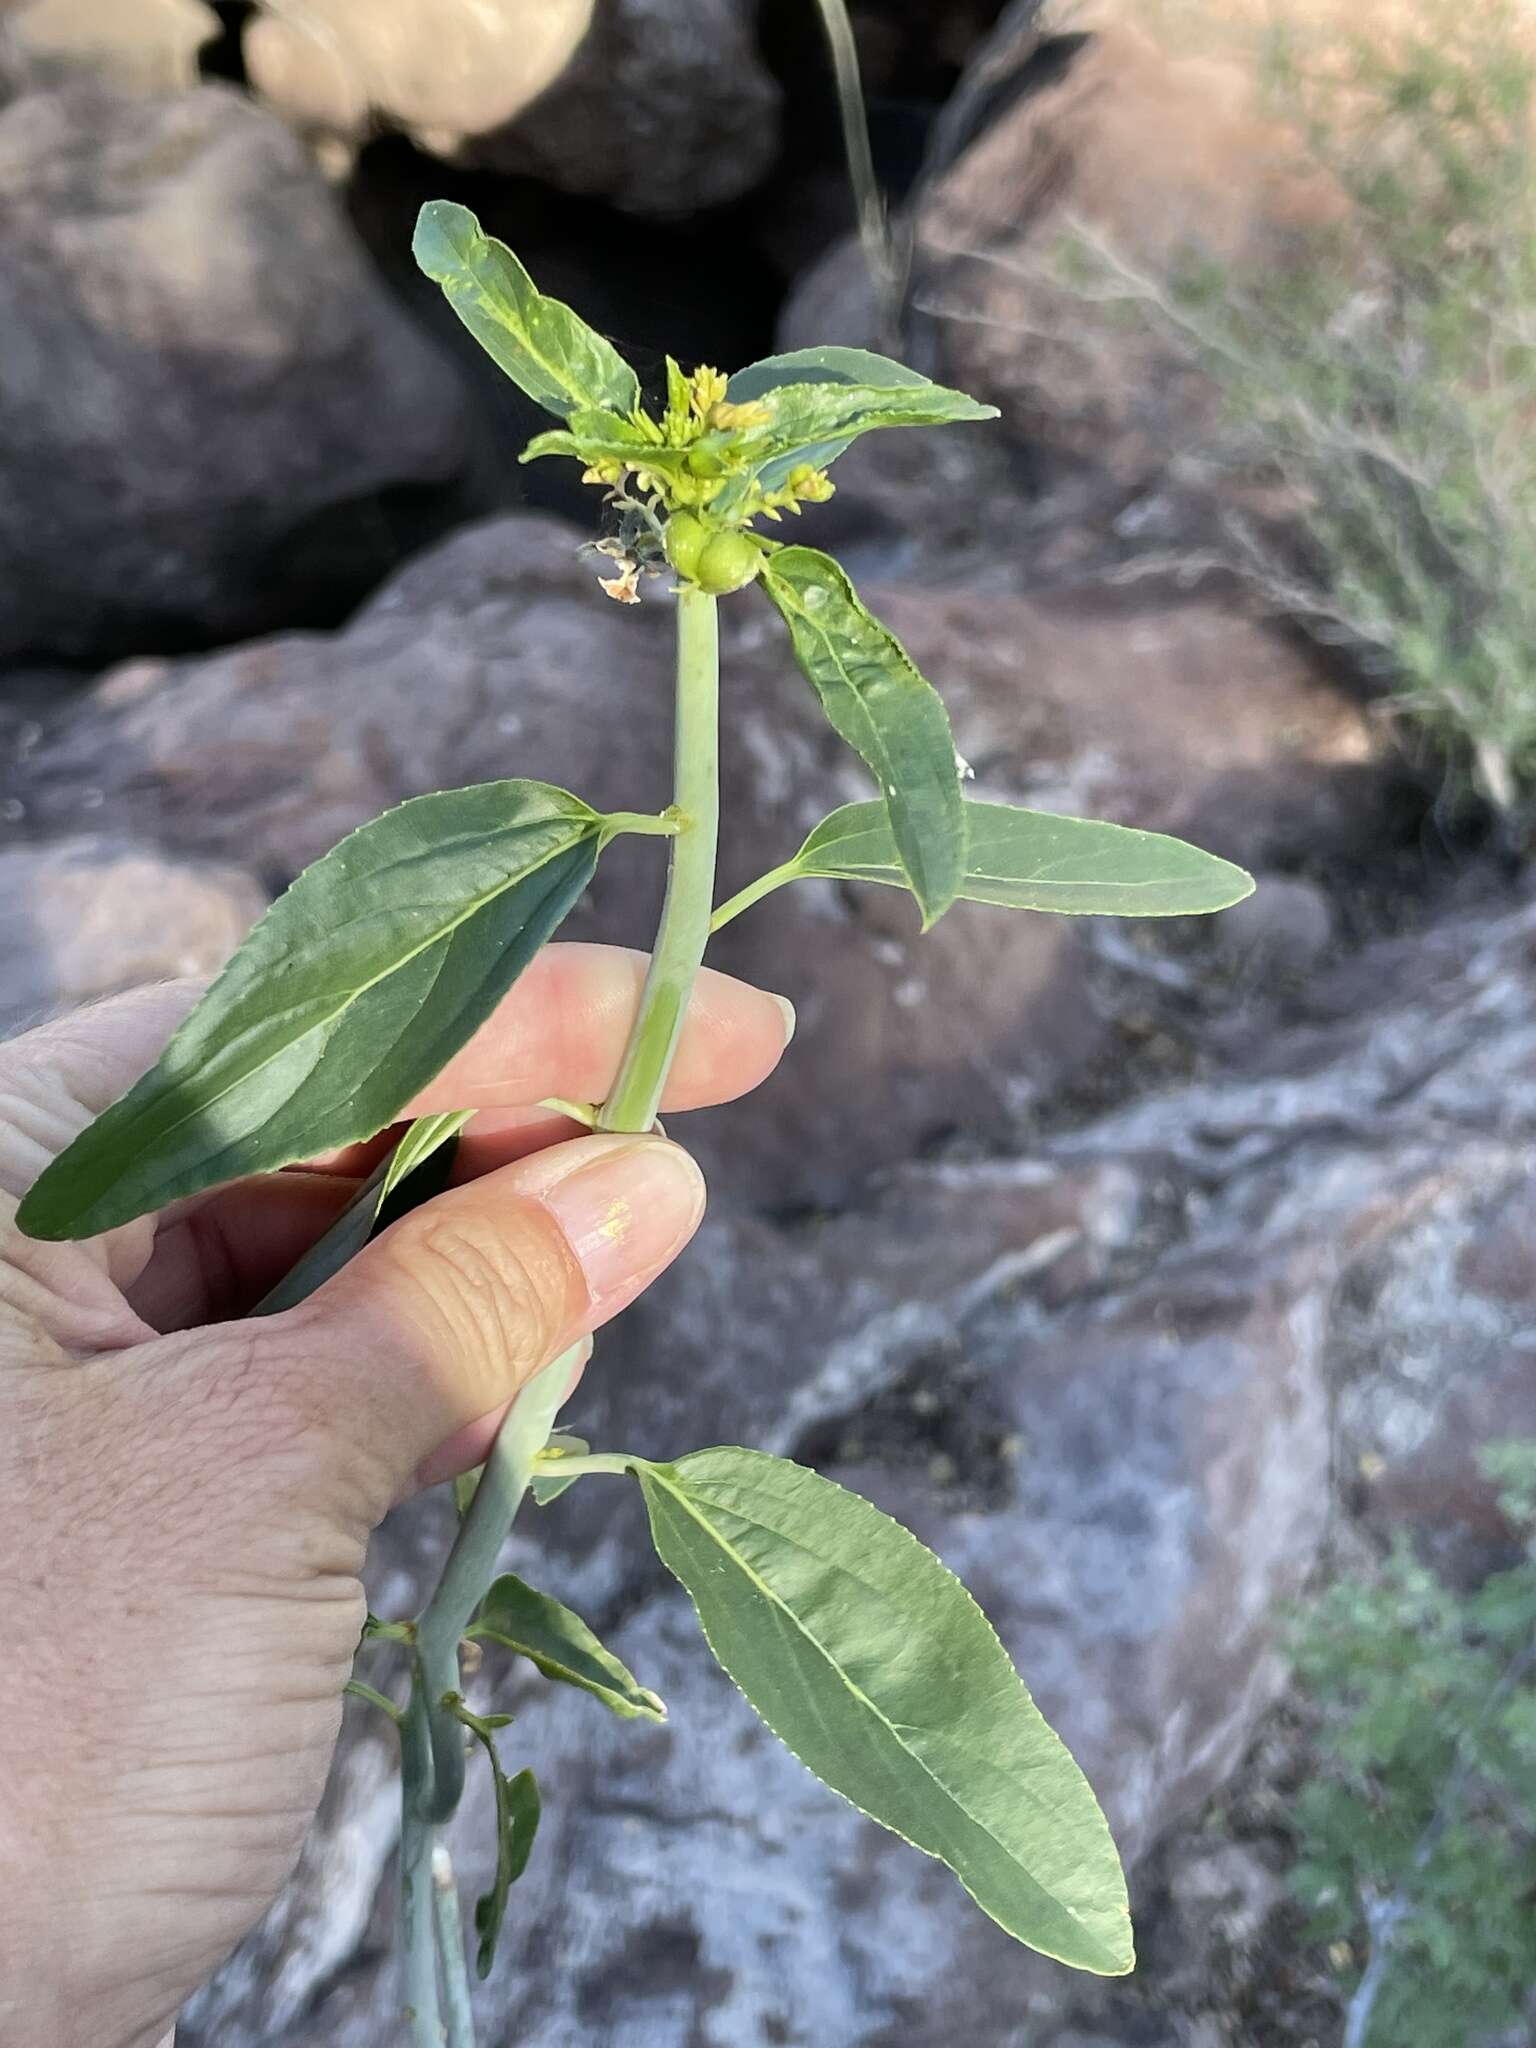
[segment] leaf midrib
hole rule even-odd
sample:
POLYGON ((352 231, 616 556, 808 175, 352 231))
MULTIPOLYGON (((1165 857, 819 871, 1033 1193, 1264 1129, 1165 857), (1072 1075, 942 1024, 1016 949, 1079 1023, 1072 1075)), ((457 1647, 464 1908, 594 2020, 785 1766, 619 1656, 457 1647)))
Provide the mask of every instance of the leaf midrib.
MULTIPOLYGON (((516 308, 519 324, 513 330, 520 344, 544 373, 552 385, 573 400, 573 410, 581 409, 582 395, 561 374, 559 367, 543 354, 533 343, 528 315, 516 308)), ((485 287, 469 266, 477 259, 473 255, 465 261, 463 281, 450 281, 445 287, 451 296, 468 288, 474 292, 484 312, 499 324, 506 325, 503 313, 492 301, 485 287)), ((475 237, 476 255, 497 255, 496 240, 480 231, 475 237)), ((546 298, 528 277, 535 308, 546 298)))
MULTIPOLYGON (((778 586, 789 593, 793 611, 811 634, 819 640, 859 714, 870 741, 869 752, 875 754, 886 767, 885 775, 876 772, 888 810, 887 789, 895 784, 891 754, 881 731, 835 642, 830 627, 821 624, 799 596, 793 584, 775 576, 778 586)), ((906 866, 907 879, 915 885, 921 875, 923 896, 928 893, 932 879, 926 858, 926 850, 920 834, 916 836, 913 858, 909 861, 905 850, 898 847, 906 866)), ((909 658, 893 641, 891 647, 921 688, 928 688, 909 658)))
MULTIPOLYGON (((789 1605, 726 1538, 693 1505, 687 1495, 668 1482, 661 1467, 648 1466, 649 1474, 685 1511, 771 1605, 786 1618, 854 1696, 890 1734, 892 1739, 941 1793, 971 1823, 996 1846, 1012 1866, 1023 1870, 1017 1855, 1001 1837, 961 1799, 903 1737, 904 1724, 894 1722, 845 1671, 822 1642, 789 1605)), ((1029 1882, 1092 1941, 1100 1941, 1075 1910, 1025 1870, 1029 1882)), ((728 1511, 781 1542, 794 1540, 734 1507, 728 1511)))
MULTIPOLYGON (((282 1056, 328 1028, 369 991, 441 943, 498 898, 579 845, 591 828, 587 826, 566 844, 551 848, 544 856, 471 901, 468 907, 374 976, 350 989, 342 1000, 299 1035, 287 1040, 233 1075, 219 1090, 201 1099, 182 1116, 159 1130, 161 1142, 177 1134, 186 1124, 203 1115, 282 1056)), ((303 1005, 296 1004, 282 1015, 290 1016, 303 1005)), ((378 870, 370 879, 389 870, 378 870)), ((254 1033, 261 1027, 254 1025, 249 1028, 254 1033)))
MULTIPOLYGON (((534 343, 529 315, 518 310, 520 325, 514 329, 520 343, 556 389, 562 391, 571 402, 571 410, 609 410, 600 399, 577 388, 562 371, 560 366, 544 354, 534 343)), ((532 297, 532 309, 562 304, 542 293, 511 250, 480 229, 474 237, 479 251, 493 254, 502 249, 523 274, 532 297)), ((503 316, 491 303, 484 287, 465 264, 467 282, 481 300, 483 310, 501 325, 503 316)), ((444 287, 451 297, 456 289, 463 290, 451 282, 444 287)))

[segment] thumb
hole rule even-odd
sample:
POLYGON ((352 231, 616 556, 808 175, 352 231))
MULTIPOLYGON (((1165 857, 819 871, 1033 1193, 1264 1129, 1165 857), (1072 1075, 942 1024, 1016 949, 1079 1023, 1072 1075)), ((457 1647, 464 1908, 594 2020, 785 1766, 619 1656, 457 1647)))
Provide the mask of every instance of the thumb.
POLYGON ((706 1205, 703 1178, 689 1155, 663 1138, 612 1135, 562 1144, 444 1193, 398 1222, 301 1306, 271 1320, 266 1329, 288 1354, 312 1361, 311 1386, 323 1387, 332 1425, 378 1474, 380 1513, 422 1463, 453 1434, 504 1405, 530 1376, 630 1303, 679 1253, 696 1231, 706 1205))

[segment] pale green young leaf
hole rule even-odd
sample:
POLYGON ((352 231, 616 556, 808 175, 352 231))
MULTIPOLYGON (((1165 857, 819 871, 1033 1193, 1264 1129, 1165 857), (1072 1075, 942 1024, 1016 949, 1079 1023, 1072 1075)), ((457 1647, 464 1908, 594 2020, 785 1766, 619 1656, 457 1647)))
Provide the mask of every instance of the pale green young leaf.
POLYGON ((923 913, 925 929, 954 901, 963 880, 965 847, 963 807, 954 741, 944 704, 892 633, 866 610, 839 564, 816 550, 796 547, 775 552, 759 579, 786 621, 799 664, 818 694, 834 728, 861 755, 879 784, 903 871, 923 913))
POLYGON ((509 781, 416 798, 356 831, 300 877, 255 928, 148 1075, 97 1120, 46 1170, 23 1202, 18 1221, 27 1233, 43 1238, 86 1237, 222 1182, 365 1139, 388 1125, 481 1025, 586 887, 595 867, 603 820, 579 799, 543 784, 509 781))
MULTIPOLYGON (((824 385, 857 385, 918 390, 931 386, 929 379, 898 361, 860 349, 821 345, 768 357, 736 372, 729 381, 728 396, 733 402, 748 403, 788 386, 824 385)), ((818 470, 828 468, 851 444, 851 437, 808 444, 779 454, 760 465, 755 475, 764 490, 781 488, 792 470, 804 463, 818 470)))
POLYGON ((534 401, 562 418, 580 409, 602 408, 628 415, 640 402, 637 374, 615 349, 561 302, 541 294, 521 262, 505 244, 485 234, 471 210, 449 201, 434 201, 422 207, 412 244, 416 263, 441 288, 457 316, 504 371, 534 401))
POLYGON ((838 440, 846 442, 866 432, 901 427, 919 427, 988 420, 997 417, 997 408, 982 404, 957 391, 936 384, 876 386, 829 383, 788 384, 769 391, 761 401, 774 415, 765 431, 779 449, 802 450, 819 442, 838 440))
POLYGON ((494 1642, 529 1659, 546 1678, 590 1693, 621 1718, 666 1719, 665 1705, 655 1693, 641 1686, 623 1664, 606 1649, 586 1623, 569 1608, 509 1573, 496 1580, 467 1633, 471 1639, 494 1642))
MULTIPOLYGON (((961 899, 1042 912, 1150 917, 1205 914, 1228 908, 1253 892, 1253 878, 1239 867, 1171 836, 996 803, 965 801, 966 852, 961 899)), ((842 807, 817 826, 782 875, 784 880, 813 876, 907 886, 898 849, 882 804, 867 802, 842 807)))
POLYGON ((458 1137, 473 1115, 473 1111, 457 1111, 436 1114, 414 1120, 396 1147, 388 1162, 377 1205, 380 1215, 407 1179, 458 1137))
POLYGON ((992 1628, 960 1582, 909 1533, 870 1504, 807 1469, 755 1452, 721 1447, 638 1471, 659 1556, 689 1591, 715 1656, 773 1732, 822 1780, 874 1819, 949 1866, 985 1911, 1015 1938, 1065 1963, 1100 1974, 1121 1975, 1134 1965, 1125 1883, 1109 1829, 1078 1766, 1040 1715, 992 1628))

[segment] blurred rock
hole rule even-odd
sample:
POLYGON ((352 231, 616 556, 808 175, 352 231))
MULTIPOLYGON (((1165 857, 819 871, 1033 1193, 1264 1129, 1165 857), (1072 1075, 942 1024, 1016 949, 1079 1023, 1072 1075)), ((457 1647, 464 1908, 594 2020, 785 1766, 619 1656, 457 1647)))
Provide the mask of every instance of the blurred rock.
MULTIPOLYGON (((1000 406, 1028 456, 1028 578, 1034 585, 1113 569, 1148 557, 1199 558, 1234 512, 1265 523, 1296 508, 1221 458, 1224 398, 1157 304, 1176 265, 1283 268, 1342 205, 1332 184, 1299 162, 1295 139, 1260 111, 1257 66, 1243 55, 1190 55, 1187 43, 1120 19, 1091 34, 1046 34, 1029 7, 977 62, 977 79, 945 116, 955 160, 942 163, 916 204, 905 347, 920 367, 1000 406)), ((831 340, 878 345, 879 323, 862 267, 848 245, 830 252, 798 287, 781 324, 784 346, 831 340)))
POLYGON ((422 486, 449 480, 462 458, 462 412, 451 374, 391 303, 298 144, 279 123, 222 87, 147 98, 81 86, 23 96, 0 112, 0 331, 0 656, 28 650, 81 659, 236 634, 319 611, 333 614, 388 570, 406 533, 420 535, 422 486))
POLYGON ((1256 892, 1223 916, 1212 929, 1217 952, 1242 975, 1257 978, 1272 974, 1296 978, 1314 968, 1327 954, 1335 941, 1335 918, 1328 896, 1314 883, 1294 877, 1260 875, 1256 892))
POLYGON ((267 905, 265 895, 249 875, 230 865, 173 860, 150 848, 87 835, 0 852, 0 1033, 38 1022, 54 1011, 153 981, 217 971, 267 905))
MULTIPOLYGON (((1332 1512, 1335 1459, 1405 1445, 1450 1387, 1477 1383, 1498 1354, 1465 1294, 1477 1244, 1491 1263, 1481 1288, 1524 1289, 1501 1239, 1521 1240, 1536 1127, 1536 910, 1526 906, 1381 946, 1338 970, 1323 1002, 1333 1021, 1297 1028, 1241 1068, 1129 1109, 1016 1161, 909 1168, 844 1215, 796 1224, 717 1212, 692 1262, 606 1338, 572 1417, 593 1439, 655 1455, 736 1436, 803 1457, 868 1491, 932 1542, 978 1593, 1046 1709, 1086 1765, 1132 1857, 1229 1779, 1284 1682, 1274 1615, 1314 1570, 1332 1512)), ((480 1998, 487 2025, 533 2047, 630 2033, 663 2048, 802 2038, 884 2048, 1062 2040, 1046 2023, 1077 1989, 983 1920, 945 1873, 839 1807, 773 1745, 710 1666, 684 1603, 646 1556, 624 1487, 603 1480, 519 1528, 511 1556, 586 1609, 673 1710, 668 1729, 635 1731, 552 1697, 528 1677, 481 1673, 480 1696, 520 1716, 509 1742, 543 1777, 549 1818, 514 1917, 511 1954, 480 1998)), ((345 1814, 333 1814, 280 1918, 190 2016, 185 2048, 373 2048, 396 1994, 381 1948, 386 1904, 340 1966, 324 1886, 345 1814)), ((377 1552, 373 1605, 402 1611, 419 1597, 443 1527, 431 1502, 387 1524, 377 1552)), ((1178 1890, 1181 1911, 1251 1929, 1273 1886, 1236 1851, 1178 1890)), ((1108 1987, 1082 2034, 1126 2046, 1170 2039, 1134 1991, 1108 1987)), ((454 1855, 471 1886, 484 1877, 491 1848, 481 1815, 458 1828, 454 1855)), ((1482 1422, 1523 1428, 1527 1397, 1508 1383, 1482 1422)), ((384 1864, 375 1826, 368 1874, 384 1864)))
POLYGON ((377 118, 405 129, 423 146, 441 154, 452 154, 466 138, 498 128, 519 114, 560 75, 588 30, 594 0, 403 0, 266 0, 244 27, 243 48, 248 82, 278 112, 305 132, 354 144, 365 139, 377 118))
POLYGON ((14 87, 58 83, 83 70, 144 91, 191 86, 197 80, 200 49, 220 33, 219 16, 202 0, 136 0, 128 7, 120 0, 19 0, 0 29, 0 71, 14 87))
POLYGON ((649 218, 697 213, 739 198, 759 185, 778 147, 779 92, 757 53, 754 0, 598 0, 591 29, 561 79, 509 127, 474 141, 464 152, 472 162, 493 169, 537 176, 568 192, 607 199, 624 211, 649 218))
MULTIPOLYGON (((524 514, 474 527, 411 565, 337 636, 290 635, 188 663, 135 662, 106 676, 11 772, 10 794, 36 830, 76 829, 82 788, 101 792, 91 824, 150 838, 169 849, 244 862, 277 887, 359 822, 406 795, 519 772, 555 781, 605 808, 660 807, 670 796, 671 611, 660 583, 638 611, 606 604, 567 527, 524 514)), ((914 587, 868 593, 947 695, 978 792, 1183 832, 1247 863, 1369 845, 1394 819, 1397 774, 1370 723, 1284 643, 1200 603, 1113 613, 914 587)), ((763 1201, 825 1199, 956 1126, 996 1130, 1070 1079, 1103 1045, 1111 1020, 1088 995, 1080 937, 1072 924, 961 905, 924 941, 904 895, 816 884, 785 891, 724 932, 713 957, 801 1002, 798 1056, 765 1092, 701 1125, 699 1138, 726 1181, 749 1181, 763 1201)), ((726 608, 726 891, 786 858, 822 814, 868 790, 862 769, 826 726, 768 608, 753 593, 726 608)), ((610 856, 568 933, 643 942, 655 925, 660 849, 626 846, 610 856)))

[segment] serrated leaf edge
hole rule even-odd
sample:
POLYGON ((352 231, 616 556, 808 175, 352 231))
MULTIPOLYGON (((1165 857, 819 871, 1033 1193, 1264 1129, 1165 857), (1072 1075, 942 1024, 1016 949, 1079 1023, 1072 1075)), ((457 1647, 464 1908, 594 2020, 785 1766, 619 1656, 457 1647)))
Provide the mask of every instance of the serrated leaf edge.
MULTIPOLYGON (((987 1823, 971 1812, 965 1802, 934 1776, 933 1772, 901 1740, 901 1724, 894 1723, 860 1688, 842 1674, 839 1666, 816 1637, 753 1569, 694 1509, 684 1493, 663 1479, 661 1483, 720 1548, 727 1550, 744 1574, 812 1646, 828 1665, 839 1674, 840 1679, 892 1733, 920 1770, 934 1781, 975 1826, 992 1839, 1010 1860, 1016 1860, 1012 1850, 995 1835, 987 1823)), ((996 1917, 968 1884, 962 1874, 934 1851, 915 1841, 901 1829, 880 1816, 872 1813, 827 1780, 803 1757, 795 1746, 758 1707, 738 1681, 727 1660, 720 1652, 686 1583, 678 1578, 694 1609, 701 1631, 712 1654, 763 1723, 781 1744, 829 1791, 867 1819, 949 1870, 987 1917, 996 1921, 996 1917)), ((1033 1699, 1013 1665, 1006 1649, 991 1622, 964 1584, 943 1561, 902 1524, 862 1496, 856 1495, 863 1505, 879 1516, 909 1544, 934 1561, 959 1591, 966 1603, 981 1620, 1032 1705, 1033 1699)), ((1032 1942, 1025 1941, 1024 1945, 1068 1967, 1084 1968, 1091 1974, 1113 1977, 1128 1975, 1135 1969, 1134 1949, 1130 1950, 1127 1961, 1119 1968, 1099 1970, 1090 1965, 1076 1964, 1052 1950, 1032 1942)), ((640 1464, 638 1460, 634 1468, 644 1491, 647 1476, 657 1477, 675 1470, 675 1465, 640 1464)), ((1067 1746, 1041 1715, 1042 1728, 1072 1767, 1081 1776, 1081 1771, 1067 1746)), ((1100 1812, 1100 1819, 1111 1854, 1118 1856, 1107 1823, 1100 1812)), ((765 1456, 769 1454, 742 1452, 746 1456, 765 1456)), ((1063 1907, 1070 1915, 1073 1909, 1063 1907)), ((1013 1930, 1003 1929, 1011 1935, 1013 1930)))

